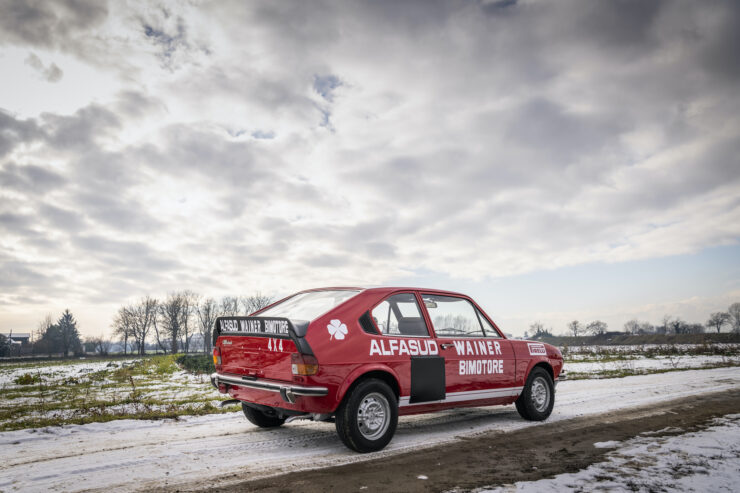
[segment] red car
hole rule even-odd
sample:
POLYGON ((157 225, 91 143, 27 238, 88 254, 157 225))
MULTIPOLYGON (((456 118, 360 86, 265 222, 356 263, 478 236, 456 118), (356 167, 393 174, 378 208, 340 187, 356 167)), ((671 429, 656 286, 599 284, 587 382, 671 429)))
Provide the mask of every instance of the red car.
POLYGON ((550 414, 554 405, 555 386, 563 366, 562 356, 558 348, 542 343, 508 339, 471 298, 457 293, 428 289, 385 287, 368 289, 352 288, 328 288, 303 291, 281 300, 247 317, 219 317, 215 323, 213 357, 217 372, 210 376, 214 386, 241 403, 248 420, 260 427, 275 427, 294 419, 334 420, 339 437, 350 448, 359 452, 379 451, 389 443, 395 431, 399 415, 418 414, 459 407, 515 404, 520 415, 527 420, 545 420, 550 414))

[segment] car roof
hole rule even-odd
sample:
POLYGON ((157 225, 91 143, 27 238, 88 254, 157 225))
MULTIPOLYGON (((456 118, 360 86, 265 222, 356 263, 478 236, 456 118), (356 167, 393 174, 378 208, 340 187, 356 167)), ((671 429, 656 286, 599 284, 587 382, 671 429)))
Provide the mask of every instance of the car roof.
POLYGON ((357 286, 353 287, 345 286, 336 286, 332 287, 327 287, 308 289, 300 291, 301 292, 327 291, 334 290, 357 290, 366 293, 389 294, 398 291, 421 291, 428 293, 444 295, 467 296, 467 295, 461 293, 450 291, 430 288, 399 286, 384 286, 362 287, 357 286))

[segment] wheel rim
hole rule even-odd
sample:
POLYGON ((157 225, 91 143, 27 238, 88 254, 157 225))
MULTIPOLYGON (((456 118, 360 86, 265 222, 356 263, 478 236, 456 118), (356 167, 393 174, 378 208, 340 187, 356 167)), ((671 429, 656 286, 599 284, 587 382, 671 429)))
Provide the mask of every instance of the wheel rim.
POLYGON ((532 403, 538 412, 542 412, 546 410, 550 402, 550 389, 543 377, 536 377, 532 383, 531 396, 532 403))
POLYGON ((367 439, 374 440, 382 436, 388 428, 390 419, 390 406, 386 397, 379 393, 370 393, 363 398, 358 409, 357 416, 357 421, 360 433, 367 439))

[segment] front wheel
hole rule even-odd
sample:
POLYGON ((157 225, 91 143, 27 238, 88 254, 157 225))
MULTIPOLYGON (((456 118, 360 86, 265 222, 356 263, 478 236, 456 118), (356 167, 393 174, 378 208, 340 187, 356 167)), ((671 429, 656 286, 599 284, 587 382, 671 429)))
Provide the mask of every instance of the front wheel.
POLYGON ((262 428, 272 428, 281 426, 285 422, 285 418, 278 417, 278 415, 271 408, 267 408, 268 410, 264 411, 251 407, 244 403, 242 403, 243 412, 248 420, 255 425, 262 428))
POLYGON ((338 435, 344 444, 351 449, 363 453, 381 450, 389 443, 395 433, 398 417, 398 406, 395 394, 385 382, 377 379, 368 379, 359 383, 344 400, 337 411, 335 424, 338 435))
POLYGON ((515 403, 517 411, 524 419, 532 421, 542 421, 548 418, 552 411, 554 404, 554 385, 549 373, 543 367, 535 367, 530 373, 522 393, 515 403))

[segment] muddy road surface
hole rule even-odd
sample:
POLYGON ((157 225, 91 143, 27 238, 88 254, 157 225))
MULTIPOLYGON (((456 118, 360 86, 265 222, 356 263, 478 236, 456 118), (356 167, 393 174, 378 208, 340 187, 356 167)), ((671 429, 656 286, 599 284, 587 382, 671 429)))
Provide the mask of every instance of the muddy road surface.
POLYGON ((593 443, 625 440, 646 432, 662 432, 654 435, 682 433, 703 427, 716 417, 738 412, 740 408, 740 389, 675 400, 653 405, 606 413, 602 415, 543 424, 509 432, 490 431, 480 435, 460 439, 456 442, 360 463, 299 472, 253 481, 244 481, 208 491, 305 492, 350 491, 365 492, 393 492, 462 491, 485 486, 498 486, 523 481, 532 481, 565 473, 579 471, 603 459, 609 448, 595 448, 593 443))

